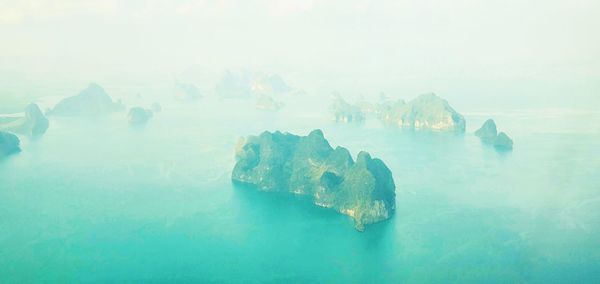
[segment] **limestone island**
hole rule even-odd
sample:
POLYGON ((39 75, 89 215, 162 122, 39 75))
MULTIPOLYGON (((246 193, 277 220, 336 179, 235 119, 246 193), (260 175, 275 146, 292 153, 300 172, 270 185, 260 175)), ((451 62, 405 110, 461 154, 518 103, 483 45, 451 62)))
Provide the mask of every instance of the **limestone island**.
POLYGON ((280 101, 276 100, 270 96, 266 95, 261 95, 257 100, 256 104, 256 108, 260 110, 269 111, 277 111, 283 108, 284 104, 280 101))
POLYGON ((493 119, 489 119, 484 122, 481 128, 475 131, 475 135, 479 137, 483 143, 492 145, 499 150, 512 150, 513 146, 513 141, 508 135, 503 132, 498 133, 496 125, 493 119))
POLYGON ((134 125, 140 125, 145 124, 152 116, 153 118, 153 114, 152 110, 141 108, 143 107, 135 107, 131 108, 128 114, 128 118, 129 124, 134 125))
POLYGON ((22 133, 33 137, 40 136, 45 133, 49 126, 49 122, 40 109, 37 104, 32 103, 27 106, 24 110, 23 115, 15 117, 6 117, 0 118, 0 130, 22 133))
POLYGON ((365 120, 365 115, 359 106, 353 105, 344 100, 339 94, 335 94, 333 101, 329 108, 331 113, 333 114, 333 117, 336 122, 350 123, 351 122, 361 122, 365 120))
POLYGON ((384 123, 405 128, 420 129, 425 129, 439 131, 449 131, 464 132, 466 123, 464 117, 453 109, 447 101, 432 93, 422 95, 406 103, 402 101, 396 102, 381 110, 380 114, 380 118, 384 123))
POLYGON ((324 137, 321 130, 314 130, 307 136, 299 136, 288 133, 274 132, 264 132, 258 136, 250 136, 240 139, 236 151, 236 163, 232 172, 232 182, 239 184, 249 185, 262 191, 285 192, 309 196, 316 205, 333 209, 354 219, 356 229, 363 232, 365 225, 389 219, 395 208, 395 185, 391 172, 381 159, 373 158, 366 152, 360 152, 355 162, 347 149, 339 146, 334 149, 324 137))
POLYGON ((49 115, 62 116, 89 116, 104 115, 123 110, 126 108, 119 102, 114 102, 101 86, 92 82, 87 88, 83 90, 77 95, 64 99, 57 104, 53 109, 48 112, 49 115))
POLYGON ((191 101, 199 99, 203 97, 202 93, 200 91, 195 85, 186 83, 176 83, 175 86, 177 90, 175 94, 175 99, 183 101, 191 101))
POLYGON ((289 86, 279 74, 267 74, 260 72, 254 72, 246 70, 242 70, 237 72, 228 70, 227 69, 222 77, 215 87, 216 93, 222 98, 246 98, 259 97, 263 95, 274 97, 279 97, 285 95, 296 95, 302 93, 302 90, 295 89, 289 86))
POLYGON ((21 151, 20 146, 20 142, 19 138, 15 135, 7 132, 1 131, 0 132, 0 158, 7 156, 11 154, 17 153, 21 151))

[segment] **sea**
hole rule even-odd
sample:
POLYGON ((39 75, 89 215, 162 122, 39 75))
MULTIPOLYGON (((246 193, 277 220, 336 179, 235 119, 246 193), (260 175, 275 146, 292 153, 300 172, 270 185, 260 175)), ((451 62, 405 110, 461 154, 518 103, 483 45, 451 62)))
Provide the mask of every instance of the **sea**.
POLYGON ((362 123, 339 124, 331 120, 324 103, 288 102, 281 111, 258 111, 250 100, 201 99, 196 102, 161 101, 162 109, 145 126, 129 126, 125 111, 102 117, 50 117, 50 129, 39 139, 20 135, 22 152, 0 160, 0 283, 443 283, 596 283, 600 281, 600 111, 572 109, 476 109, 462 112, 467 119, 467 131, 462 134, 400 129, 383 125, 373 117, 362 123), (277 130, 302 135, 321 128, 332 146, 345 146, 354 155, 363 150, 383 160, 392 172, 396 187, 396 211, 389 220, 368 226, 364 232, 355 231, 352 219, 292 194, 263 192, 233 185, 230 174, 235 162, 235 147, 239 137, 277 130), (499 151, 481 142, 473 133, 487 118, 494 118, 500 131, 506 132, 514 141, 514 151, 499 151))

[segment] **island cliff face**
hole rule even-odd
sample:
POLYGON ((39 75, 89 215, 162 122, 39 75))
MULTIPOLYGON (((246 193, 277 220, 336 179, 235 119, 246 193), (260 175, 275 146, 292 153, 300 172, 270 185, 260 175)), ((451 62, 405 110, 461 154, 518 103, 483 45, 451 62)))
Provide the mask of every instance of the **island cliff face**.
POLYGON ((0 158, 12 154, 17 153, 21 151, 20 146, 20 141, 18 137, 13 134, 6 132, 0 131, 0 158))
POLYGON ((16 117, 4 122, 5 123, 0 123, 0 130, 4 130, 9 131, 16 132, 32 136, 40 136, 44 134, 49 126, 49 122, 40 109, 37 105, 32 103, 27 106, 24 111, 24 115, 21 117, 16 117))
POLYGON ((103 115, 117 111, 124 110, 124 106, 120 103, 115 103, 105 91, 102 87, 93 83, 83 90, 77 95, 62 100, 48 113, 51 115, 63 116, 98 115, 103 115))
POLYGON ((395 186, 391 172, 381 160, 372 157, 366 152, 360 152, 354 162, 348 150, 342 147, 332 148, 320 130, 314 130, 307 136, 299 136, 287 133, 275 132, 264 132, 259 136, 251 136, 241 139, 236 150, 236 164, 232 173, 232 182, 250 185, 264 191, 278 191, 310 196, 316 205, 333 209, 354 219, 356 229, 362 231, 365 225, 385 220, 390 217, 395 208, 395 186))
POLYGON ((453 109, 447 101, 434 94, 424 94, 407 103, 400 101, 386 108, 382 108, 380 115, 381 120, 385 123, 405 128, 422 129, 426 129, 440 131, 451 131, 464 132, 466 124, 464 117, 453 109))
POLYGON ((506 133, 503 132, 497 133, 497 128, 495 123, 493 119, 489 119, 484 122, 481 128, 475 131, 475 135, 479 137, 484 143, 493 145, 496 149, 503 150, 512 150, 513 146, 513 142, 506 133))

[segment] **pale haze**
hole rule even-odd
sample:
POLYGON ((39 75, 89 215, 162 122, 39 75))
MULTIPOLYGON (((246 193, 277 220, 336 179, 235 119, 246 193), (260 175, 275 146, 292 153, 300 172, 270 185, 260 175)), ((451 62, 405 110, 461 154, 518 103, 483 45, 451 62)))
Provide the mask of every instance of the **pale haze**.
POLYGON ((466 108, 492 108, 496 106, 519 108, 524 106, 595 108, 599 105, 600 71, 599 2, 593 1, 268 1, 5 1, 0 2, 0 91, 2 97, 39 96, 57 88, 74 93, 90 82, 98 82, 110 87, 132 87, 149 84, 170 84, 177 79, 193 82, 206 93, 214 92, 214 85, 224 70, 248 69, 281 74, 290 85, 304 89, 309 95, 320 96, 336 91, 352 96, 376 94, 382 92, 394 97, 410 98, 422 93, 435 92, 466 108))

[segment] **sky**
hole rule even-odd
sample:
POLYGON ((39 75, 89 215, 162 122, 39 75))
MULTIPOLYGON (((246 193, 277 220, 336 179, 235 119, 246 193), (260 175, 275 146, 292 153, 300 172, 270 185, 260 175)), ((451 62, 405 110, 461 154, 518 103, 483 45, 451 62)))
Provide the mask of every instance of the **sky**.
POLYGON ((215 83, 226 69, 236 70, 245 69, 279 74, 292 86, 305 89, 308 95, 329 97, 334 90, 349 96, 374 95, 383 92, 393 97, 410 98, 422 93, 433 92, 459 104, 469 104, 489 108, 499 105, 563 105, 598 108, 600 101, 600 1, 584 0, 556 1, 466 1, 432 1, 295 0, 285 1, 266 0, 132 1, 105 0, 75 1, 71 0, 31 1, 0 0, 0 99, 29 94, 40 95, 47 90, 80 88, 90 82, 113 86, 120 85, 143 86, 177 80, 191 81, 207 94, 213 92, 215 83))

